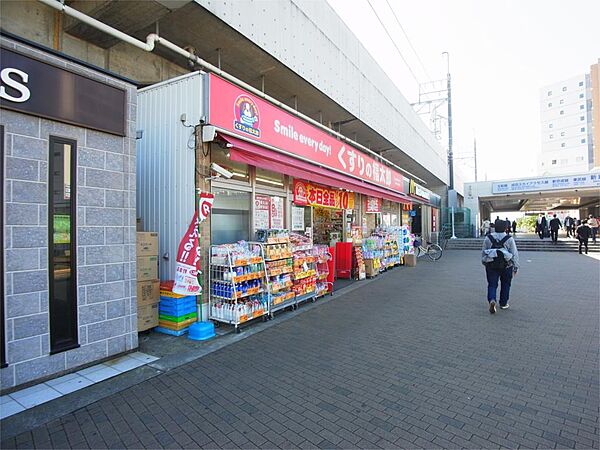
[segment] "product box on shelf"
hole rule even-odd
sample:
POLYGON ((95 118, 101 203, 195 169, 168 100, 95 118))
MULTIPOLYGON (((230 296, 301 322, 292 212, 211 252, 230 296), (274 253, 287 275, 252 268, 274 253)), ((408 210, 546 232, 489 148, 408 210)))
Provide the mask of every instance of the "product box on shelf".
POLYGON ((159 248, 158 247, 158 233, 154 232, 136 232, 136 253, 137 257, 146 256, 157 256, 159 248))
POLYGON ((136 263, 136 273, 137 281, 145 281, 154 280, 158 279, 158 256, 148 256, 146 257, 138 257, 136 263))
POLYGON ((150 304, 158 303, 160 299, 159 297, 160 293, 160 284, 159 280, 151 280, 147 281, 137 281, 137 307, 150 304))
POLYGON ((137 324, 138 332, 144 331, 159 326, 159 307, 158 303, 138 306, 137 315, 137 324))

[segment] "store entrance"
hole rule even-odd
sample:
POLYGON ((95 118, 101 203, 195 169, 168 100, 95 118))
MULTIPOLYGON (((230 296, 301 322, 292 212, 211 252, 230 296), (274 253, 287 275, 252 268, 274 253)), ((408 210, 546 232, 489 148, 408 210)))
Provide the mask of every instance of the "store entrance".
POLYGON ((321 244, 331 246, 335 246, 335 242, 340 242, 344 240, 343 231, 343 210, 315 206, 312 208, 313 216, 313 242, 316 244, 321 244))

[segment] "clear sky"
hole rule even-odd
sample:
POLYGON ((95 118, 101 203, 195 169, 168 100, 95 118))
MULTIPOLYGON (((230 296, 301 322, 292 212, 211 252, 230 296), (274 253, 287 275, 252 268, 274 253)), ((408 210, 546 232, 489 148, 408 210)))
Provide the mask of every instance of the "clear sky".
MULTIPOLYGON (((502 0, 494 2, 482 0, 371 0, 371 4, 380 16, 416 77, 413 77, 392 43, 367 0, 327 0, 412 104, 418 100, 418 82, 446 78, 446 61, 441 54, 445 51, 450 52, 450 70, 452 77, 454 152, 459 157, 472 153, 473 137, 477 139, 479 180, 528 176, 537 174, 537 157, 541 148, 539 101, 540 87, 587 72, 600 56, 600 0, 502 0), (390 4, 418 55, 413 51, 390 10, 390 4)), ((458 160, 467 182, 474 178, 472 160, 458 160)))

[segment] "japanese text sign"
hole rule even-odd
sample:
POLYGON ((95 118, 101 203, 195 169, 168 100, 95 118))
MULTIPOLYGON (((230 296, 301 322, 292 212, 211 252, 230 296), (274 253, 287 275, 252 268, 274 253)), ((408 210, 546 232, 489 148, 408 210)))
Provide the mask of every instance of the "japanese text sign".
POLYGON ((301 206, 319 206, 338 209, 354 209, 354 193, 350 192, 337 190, 317 185, 310 184, 299 180, 294 180, 294 204, 301 206))
POLYGON ((331 136, 324 131, 306 122, 214 75, 209 74, 209 115, 208 122, 212 125, 260 143, 274 147, 293 156, 314 164, 319 165, 387 189, 397 192, 403 192, 403 176, 397 171, 377 161, 366 154, 331 136))
POLYGON ((366 208, 365 212, 368 213, 377 213, 381 212, 381 200, 380 198, 372 197, 366 197, 366 208))

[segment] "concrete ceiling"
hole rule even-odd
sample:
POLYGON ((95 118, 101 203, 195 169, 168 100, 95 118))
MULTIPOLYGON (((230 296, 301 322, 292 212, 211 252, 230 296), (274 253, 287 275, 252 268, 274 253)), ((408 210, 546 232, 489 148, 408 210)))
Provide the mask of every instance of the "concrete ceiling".
MULTIPOLYGON (((321 117, 324 124, 331 124, 334 129, 379 153, 384 151, 384 156, 406 170, 425 180, 430 188, 441 187, 443 183, 399 149, 378 134, 278 60, 254 44, 237 31, 196 3, 181 1, 174 2, 149 0, 145 1, 85 1, 80 0, 70 2, 72 6, 114 27, 143 40, 150 33, 156 32, 157 22, 160 35, 182 47, 193 47, 199 57, 217 66, 219 62, 222 69, 260 90, 264 78, 265 93, 292 107, 297 100, 298 110, 317 120, 321 117)), ((106 48, 117 43, 113 39, 100 32, 79 23, 67 23, 66 31, 88 41, 106 48)), ((158 46, 154 52, 184 67, 189 67, 187 61, 158 46)))

